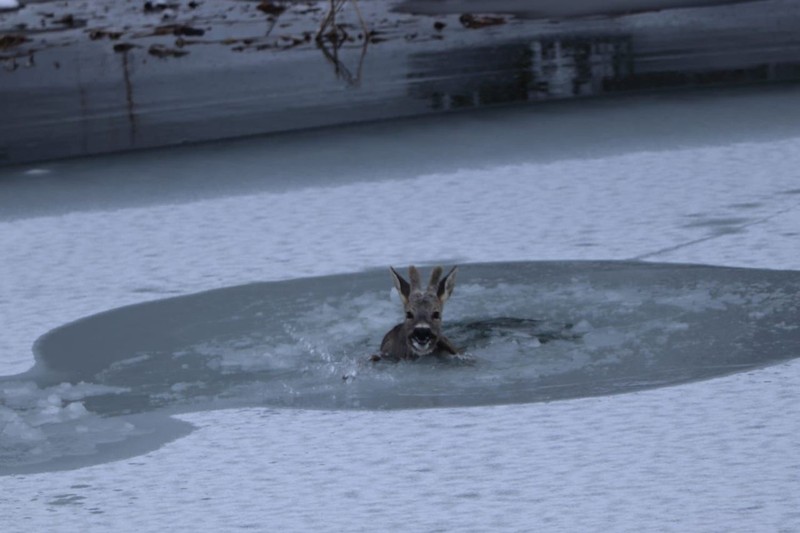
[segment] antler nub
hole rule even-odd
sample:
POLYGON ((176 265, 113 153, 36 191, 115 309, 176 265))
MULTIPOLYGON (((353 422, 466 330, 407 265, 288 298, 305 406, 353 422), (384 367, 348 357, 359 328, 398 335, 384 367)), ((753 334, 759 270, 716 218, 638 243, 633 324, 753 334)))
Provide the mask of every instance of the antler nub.
POLYGON ((428 291, 436 292, 438 287, 439 281, 441 277, 443 270, 441 266, 438 266, 433 269, 428 286, 428 291))
POLYGON ((420 290, 421 282, 420 276, 419 272, 416 267, 411 265, 408 270, 410 283, 412 292, 415 291, 420 290))

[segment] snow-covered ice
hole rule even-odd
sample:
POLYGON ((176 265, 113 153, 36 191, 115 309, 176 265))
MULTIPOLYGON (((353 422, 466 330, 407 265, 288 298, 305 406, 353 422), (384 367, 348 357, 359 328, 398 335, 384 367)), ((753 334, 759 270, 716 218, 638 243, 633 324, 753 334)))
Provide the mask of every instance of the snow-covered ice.
MULTIPOLYGON (((541 142, 569 147, 539 160, 537 115, 521 113, 509 134, 518 144, 512 161, 448 159, 447 140, 484 141, 493 112, 456 120, 472 121, 472 129, 447 132, 435 170, 413 161, 405 167, 389 156, 387 139, 354 133, 338 148, 350 155, 327 167, 329 183, 313 179, 323 166, 309 154, 309 168, 271 166, 268 139, 135 155, 142 183, 110 173, 128 156, 43 165, 48 174, 16 179, 26 168, 1 170, 22 205, 30 205, 35 217, 17 208, 0 219, 4 274, 0 280, 0 371, 11 376, 32 366, 31 344, 40 336, 71 321, 130 304, 255 282, 286 280, 418 263, 553 260, 642 260, 790 270, 800 270, 797 236, 800 225, 800 126, 757 122, 773 94, 755 93, 745 97, 719 94, 712 105, 760 125, 731 132, 724 112, 697 128, 691 115, 705 97, 687 95, 670 106, 625 107, 624 101, 587 105, 587 117, 604 115, 610 134, 587 135, 578 119, 541 142), (217 187, 183 191, 145 178, 192 154, 217 161, 218 166, 195 166, 193 172, 213 174, 217 187), (80 176, 81 197, 31 200, 38 179, 54 182, 71 172, 80 176), (642 112, 670 131, 653 136, 657 148, 614 131, 649 131, 642 112), (373 173, 382 161, 395 161, 396 167, 373 173), (136 191, 135 199, 124 197, 126 183, 136 191), (116 178, 119 192, 106 188, 116 178), (263 172, 264 184, 250 177, 263 172)), ((800 528, 795 494, 800 486, 800 364, 795 360, 711 380, 618 395, 516 405, 394 410, 310 410, 252 406, 178 413, 169 439, 147 443, 164 422, 142 415, 98 416, 91 402, 126 392, 92 383, 37 385, 33 373, 0 380, 3 443, 16 449, 57 446, 66 429, 132 439, 130 446, 96 465, 5 476, 0 504, 5 531, 202 530, 456 530, 791 531, 800 528)), ((247 372, 264 370, 242 345, 240 354, 219 360, 221 367, 247 372)), ((422 121, 399 127, 395 143, 428 142, 422 121)), ((189 397, 196 381, 170 382, 165 401, 189 397)), ((669 305, 703 307, 703 296, 677 293, 669 305)), ((311 153, 320 145, 303 136, 281 149, 311 153)), ((596 319, 589 317, 574 326, 587 337, 596 331, 596 319)), ((148 363, 145 357, 119 359, 120 371, 148 363)), ((461 298, 481 293, 481 285, 465 281, 461 298)), ((800 104, 800 93, 789 87, 780 97, 800 104)), ((395 304, 386 298, 380 312, 396 313, 395 304)), ((367 295, 356 312, 377 302, 367 295)), ((600 347, 609 340, 596 335, 591 341, 600 347)), ((99 443, 98 455, 115 448, 99 443)), ((685 327, 675 318, 670 332, 685 327)), ((76 445, 93 441, 69 436, 76 445)))

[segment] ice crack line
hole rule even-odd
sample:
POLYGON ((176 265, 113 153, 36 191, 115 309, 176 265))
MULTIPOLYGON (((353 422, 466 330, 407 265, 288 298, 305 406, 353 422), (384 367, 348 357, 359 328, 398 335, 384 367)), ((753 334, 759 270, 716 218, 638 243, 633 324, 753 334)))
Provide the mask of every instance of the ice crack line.
MULTIPOLYGON (((706 236, 675 245, 663 248, 655 251, 649 252, 630 258, 630 260, 643 260, 665 254, 682 249, 701 243, 728 236, 731 233, 720 233, 706 236)), ((782 209, 762 218, 739 224, 730 226, 730 228, 738 230, 743 230, 752 226, 764 223, 793 210, 799 206, 797 204, 792 206, 782 209)))

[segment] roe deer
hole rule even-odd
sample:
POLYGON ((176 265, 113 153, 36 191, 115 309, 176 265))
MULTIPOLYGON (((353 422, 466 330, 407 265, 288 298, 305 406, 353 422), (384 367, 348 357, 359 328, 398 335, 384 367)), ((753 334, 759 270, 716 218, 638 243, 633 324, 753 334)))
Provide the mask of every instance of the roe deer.
POLYGON ((392 328, 383 338, 379 356, 373 356, 374 362, 383 358, 394 360, 411 360, 430 355, 444 357, 458 354, 457 350, 441 331, 443 306, 452 293, 455 283, 456 266, 442 279, 442 268, 437 266, 433 270, 427 288, 422 288, 419 271, 413 266, 408 269, 410 283, 390 267, 391 273, 395 287, 400 295, 405 312, 405 321, 392 328))

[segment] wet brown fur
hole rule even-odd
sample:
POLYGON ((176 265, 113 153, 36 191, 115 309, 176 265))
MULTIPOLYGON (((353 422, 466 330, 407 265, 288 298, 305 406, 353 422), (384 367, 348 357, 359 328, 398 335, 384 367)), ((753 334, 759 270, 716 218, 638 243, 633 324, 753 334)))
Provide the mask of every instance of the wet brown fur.
POLYGON ((396 360, 413 360, 426 356, 447 357, 455 355, 459 352, 442 332, 442 313, 444 304, 452 293, 455 282, 456 266, 442 279, 442 268, 438 266, 433 269, 427 288, 422 288, 419 271, 414 266, 410 266, 408 272, 410 283, 390 267, 393 281, 401 298, 406 316, 405 321, 393 327, 383 338, 379 356, 373 357, 373 360, 385 359, 396 360), (419 343, 415 344, 415 332, 422 331, 429 341, 421 347, 419 343))

